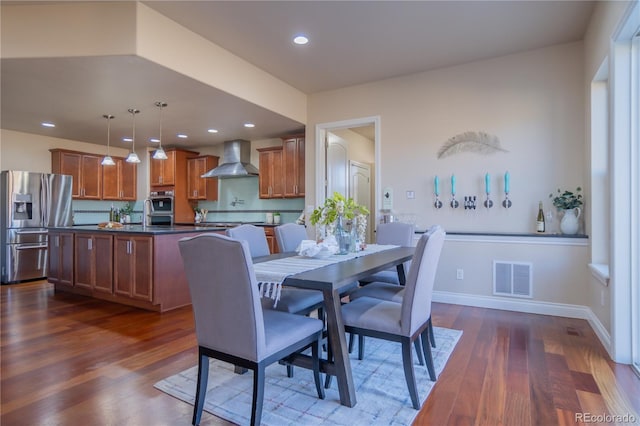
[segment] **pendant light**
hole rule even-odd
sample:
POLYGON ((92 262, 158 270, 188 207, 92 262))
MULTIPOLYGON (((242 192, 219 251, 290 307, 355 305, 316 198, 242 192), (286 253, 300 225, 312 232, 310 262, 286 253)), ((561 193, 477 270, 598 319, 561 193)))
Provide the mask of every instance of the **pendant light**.
POLYGON ((157 106, 160 110, 159 134, 159 146, 154 153, 152 158, 158 160, 165 160, 168 158, 162 146, 162 109, 167 106, 167 103, 160 101, 155 102, 155 106, 157 106))
POLYGON ((140 111, 134 108, 131 108, 127 111, 132 114, 132 124, 133 122, 132 129, 132 149, 125 161, 131 163, 140 163, 140 160, 138 156, 135 151, 135 115, 140 112, 140 111))
POLYGON ((107 153, 105 157, 103 159, 101 163, 104 166, 112 166, 116 164, 110 155, 110 122, 114 117, 113 115, 109 115, 105 114, 103 118, 107 119, 108 126, 107 127, 107 153))

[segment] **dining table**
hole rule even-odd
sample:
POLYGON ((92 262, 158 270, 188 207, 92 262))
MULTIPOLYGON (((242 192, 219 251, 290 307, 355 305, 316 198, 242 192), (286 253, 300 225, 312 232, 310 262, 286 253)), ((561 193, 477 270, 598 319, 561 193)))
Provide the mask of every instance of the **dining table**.
MULTIPOLYGON (((404 270, 403 263, 412 259, 416 247, 396 247, 368 254, 364 251, 361 256, 351 258, 324 266, 286 276, 282 284, 283 286, 322 291, 326 316, 326 327, 328 343, 332 354, 331 359, 322 359, 321 364, 321 371, 329 375, 336 377, 341 405, 352 407, 357 403, 355 389, 341 309, 341 300, 352 286, 353 282, 384 270, 396 267, 401 281, 404 281, 404 270)), ((286 360, 292 364, 312 369, 311 357, 300 354, 296 354, 286 360)), ((287 257, 302 257, 293 252, 259 257, 253 259, 254 264, 287 257)))

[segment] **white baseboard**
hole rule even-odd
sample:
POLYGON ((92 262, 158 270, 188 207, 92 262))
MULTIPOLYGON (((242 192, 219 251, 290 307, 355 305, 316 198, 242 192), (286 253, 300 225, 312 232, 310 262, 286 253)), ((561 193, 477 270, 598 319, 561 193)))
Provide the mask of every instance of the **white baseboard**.
POLYGON ((563 304, 559 303, 527 300, 517 299, 518 300, 502 297, 475 295, 440 291, 433 290, 433 301, 435 302, 504 310, 545 315, 584 319, 588 321, 591 327, 606 350, 611 358, 610 334, 598 318, 589 307, 580 305, 563 304))

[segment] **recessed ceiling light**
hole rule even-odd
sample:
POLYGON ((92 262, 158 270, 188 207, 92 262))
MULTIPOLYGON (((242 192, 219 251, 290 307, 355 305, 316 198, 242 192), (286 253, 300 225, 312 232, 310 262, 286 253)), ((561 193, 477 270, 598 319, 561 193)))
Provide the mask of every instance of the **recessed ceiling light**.
POLYGON ((249 128, 254 128, 255 126, 255 124, 251 123, 246 123, 245 122, 244 127, 249 128))
POLYGON ((218 130, 216 129, 210 128, 212 129, 208 129, 208 132, 211 133, 218 133, 218 130))
POLYGON ((153 137, 149 139, 150 142, 154 143, 158 143, 161 141, 157 138, 153 138, 153 137))
POLYGON ((183 139, 185 139, 189 137, 185 134, 177 134, 177 137, 183 139))
POLYGON ((302 35, 297 35, 293 40, 294 43, 300 45, 304 45, 308 43, 309 41, 309 40, 306 36, 302 35))
POLYGON ((40 124, 44 127, 54 128, 55 126, 55 124, 50 122, 43 122, 40 124))
POLYGON ((131 142, 134 140, 130 137, 123 137, 122 140, 124 142, 131 142))

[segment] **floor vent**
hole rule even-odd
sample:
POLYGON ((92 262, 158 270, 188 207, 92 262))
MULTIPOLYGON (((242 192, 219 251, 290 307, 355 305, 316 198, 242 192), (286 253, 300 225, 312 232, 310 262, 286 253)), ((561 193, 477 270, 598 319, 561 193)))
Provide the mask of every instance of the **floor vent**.
POLYGON ((517 297, 532 297, 532 263, 522 262, 513 262, 493 261, 493 291, 494 295, 510 296, 517 297))

